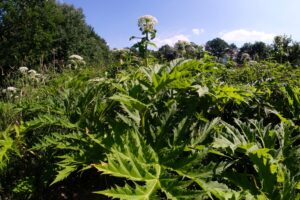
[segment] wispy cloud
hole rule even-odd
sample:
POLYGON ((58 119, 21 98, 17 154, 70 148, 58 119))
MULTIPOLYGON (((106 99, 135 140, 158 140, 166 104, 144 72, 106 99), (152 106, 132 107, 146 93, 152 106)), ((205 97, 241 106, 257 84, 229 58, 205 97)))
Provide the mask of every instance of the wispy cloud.
POLYGON ((193 34, 198 35, 202 34, 203 32, 204 34, 204 29, 201 29, 195 28, 193 29, 192 30, 193 34))
POLYGON ((229 42, 243 43, 248 42, 262 41, 267 43, 272 41, 276 34, 271 33, 267 33, 253 30, 239 29, 237 30, 233 30, 228 32, 224 32, 220 33, 222 39, 223 39, 229 42))
POLYGON ((180 40, 185 41, 190 41, 188 35, 180 34, 176 34, 178 35, 174 35, 169 37, 161 38, 159 37, 154 40, 155 44, 156 42, 157 47, 160 47, 167 44, 172 46, 173 45, 178 41, 180 40))

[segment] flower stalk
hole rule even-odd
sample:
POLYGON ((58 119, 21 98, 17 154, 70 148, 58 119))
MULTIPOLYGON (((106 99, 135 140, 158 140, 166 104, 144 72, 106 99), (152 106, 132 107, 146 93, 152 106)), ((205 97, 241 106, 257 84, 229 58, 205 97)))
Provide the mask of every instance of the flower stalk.
POLYGON ((135 48, 137 48, 141 56, 144 60, 145 61, 145 65, 148 66, 148 56, 149 58, 148 49, 148 45, 156 47, 156 45, 152 42, 150 41, 153 40, 156 36, 156 29, 154 28, 158 21, 156 18, 150 15, 144 15, 146 16, 141 16, 138 20, 138 25, 139 29, 142 33, 143 37, 139 37, 133 36, 130 38, 130 40, 135 39, 139 39, 141 40, 132 46, 135 48))

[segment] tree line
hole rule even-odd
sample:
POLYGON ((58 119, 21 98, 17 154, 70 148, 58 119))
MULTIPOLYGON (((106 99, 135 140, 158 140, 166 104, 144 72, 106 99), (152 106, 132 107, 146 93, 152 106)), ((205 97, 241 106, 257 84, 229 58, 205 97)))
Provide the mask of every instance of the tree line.
POLYGON ((222 61, 232 60, 240 64, 251 60, 256 61, 260 61, 264 60, 275 61, 279 63, 289 63, 295 66, 300 66, 300 43, 292 40, 291 36, 284 35, 280 35, 275 37, 273 43, 269 45, 261 41, 259 41, 252 43, 246 43, 239 48, 234 44, 229 44, 221 38, 216 38, 211 40, 207 42, 204 46, 198 45, 192 42, 178 41, 174 46, 166 45, 160 47, 156 53, 156 57, 160 59, 169 61, 173 59, 182 57, 187 58, 201 58, 204 54, 204 50, 208 52, 219 60, 222 61))
POLYGON ((65 65, 70 55, 77 54, 83 56, 85 60, 90 64, 101 65, 108 61, 109 49, 104 39, 97 35, 91 26, 85 22, 85 17, 81 9, 76 9, 73 5, 61 4, 54 0, 2 0, 0 3, 0 68, 1 80, 20 67, 25 66, 34 69, 42 70, 48 68, 59 70, 65 65))

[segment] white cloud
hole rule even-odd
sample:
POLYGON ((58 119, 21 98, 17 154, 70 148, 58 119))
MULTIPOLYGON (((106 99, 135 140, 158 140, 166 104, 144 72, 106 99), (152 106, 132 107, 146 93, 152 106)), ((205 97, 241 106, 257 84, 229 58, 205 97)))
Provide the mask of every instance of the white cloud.
POLYGON ((248 42, 253 42, 257 41, 270 42, 272 41, 276 34, 271 33, 267 33, 253 30, 239 29, 237 30, 235 30, 227 32, 220 33, 221 37, 225 40, 231 42, 243 43, 248 42))
POLYGON ((188 41, 189 43, 190 39, 189 41, 189 36, 187 35, 181 34, 177 34, 179 35, 174 35, 169 37, 163 38, 159 38, 161 37, 156 38, 154 41, 158 48, 159 47, 160 47, 167 44, 173 46, 176 42, 180 40, 184 41, 188 41))
POLYGON ((198 35, 202 34, 203 32, 204 34, 204 29, 201 29, 195 28, 193 29, 192 30, 193 34, 198 35))

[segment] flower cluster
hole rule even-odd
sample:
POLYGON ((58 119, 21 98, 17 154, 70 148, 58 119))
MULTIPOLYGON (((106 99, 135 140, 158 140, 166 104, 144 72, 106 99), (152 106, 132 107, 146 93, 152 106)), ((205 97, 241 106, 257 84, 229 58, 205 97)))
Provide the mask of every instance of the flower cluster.
POLYGON ((11 98, 15 98, 15 99, 19 98, 19 94, 18 92, 17 94, 18 90, 16 87, 10 86, 5 89, 2 89, 2 92, 4 96, 11 99, 11 98))
POLYGON ((39 74, 34 70, 32 69, 28 71, 28 74, 32 77, 33 77, 37 74, 39 74))
POLYGON ((83 58, 81 56, 77 55, 72 55, 68 58, 70 59, 83 60, 83 58))
POLYGON ((69 56, 70 61, 69 59, 69 61, 70 65, 69 63, 67 67, 69 68, 71 68, 78 69, 76 68, 80 65, 85 65, 86 63, 83 58, 84 57, 82 57, 78 55, 73 55, 69 56))
POLYGON ((17 90, 17 88, 15 87, 9 86, 11 87, 7 87, 7 91, 15 93, 17 90))
POLYGON ((25 77, 29 77, 27 78, 32 79, 38 82, 40 82, 44 80, 45 78, 44 76, 36 72, 38 71, 31 69, 30 70, 26 67, 20 67, 19 70, 23 76, 24 75, 25 77))
POLYGON ((158 25, 158 20, 154 17, 150 15, 144 15, 146 16, 141 16, 138 20, 138 25, 141 31, 144 32, 150 32, 154 30, 154 27, 157 23, 158 25))
POLYGON ((26 67, 20 67, 19 70, 22 74, 25 74, 28 70, 28 68, 26 67))
POLYGON ((4 94, 7 93, 16 93, 17 92, 17 88, 12 86, 11 86, 7 87, 7 88, 2 90, 2 94, 3 92, 4 94))
POLYGON ((40 77, 42 75, 36 72, 38 71, 31 69, 29 71, 27 67, 20 67, 19 70, 21 73, 25 75, 25 74, 30 76, 32 78, 40 77))

